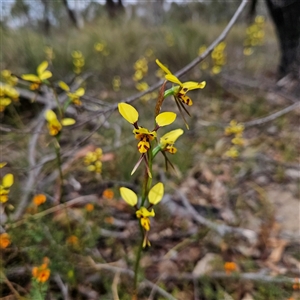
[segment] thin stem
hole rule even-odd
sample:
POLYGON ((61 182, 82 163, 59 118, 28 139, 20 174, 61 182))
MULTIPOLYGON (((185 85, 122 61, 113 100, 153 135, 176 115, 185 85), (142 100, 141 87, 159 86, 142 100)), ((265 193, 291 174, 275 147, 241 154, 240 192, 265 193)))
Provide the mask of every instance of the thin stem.
POLYGON ((57 159, 57 163, 60 177, 60 190, 59 199, 63 198, 62 197, 63 191, 63 177, 62 166, 60 150, 59 139, 59 137, 57 137, 55 143, 55 151, 57 159))
MULTIPOLYGON (((138 279, 138 275, 140 264, 141 255, 143 247, 143 237, 142 239, 137 252, 135 264, 134 271, 134 286, 133 295, 133 299, 137 297, 137 289, 138 279)), ((140 223, 139 221, 139 223, 140 231, 142 236, 144 235, 142 227, 140 223)))

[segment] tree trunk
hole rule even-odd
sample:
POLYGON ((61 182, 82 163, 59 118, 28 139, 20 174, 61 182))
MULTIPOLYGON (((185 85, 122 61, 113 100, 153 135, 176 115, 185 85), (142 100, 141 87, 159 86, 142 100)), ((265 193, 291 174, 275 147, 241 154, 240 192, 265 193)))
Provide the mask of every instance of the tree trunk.
POLYGON ((75 26, 77 29, 81 29, 83 27, 83 23, 76 14, 75 11, 74 11, 70 8, 67 0, 62 0, 65 7, 67 11, 69 17, 71 21, 75 26))
POLYGON ((266 0, 267 5, 272 18, 275 25, 277 34, 279 41, 281 53, 281 58, 278 71, 280 79, 288 74, 292 74, 293 77, 300 79, 300 0, 266 0))

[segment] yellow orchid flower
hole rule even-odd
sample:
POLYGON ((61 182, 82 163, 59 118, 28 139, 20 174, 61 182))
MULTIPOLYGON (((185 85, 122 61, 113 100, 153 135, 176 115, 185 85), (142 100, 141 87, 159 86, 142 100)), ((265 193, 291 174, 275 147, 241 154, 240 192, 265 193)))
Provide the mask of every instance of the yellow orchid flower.
POLYGON ((166 96, 171 95, 171 94, 178 98, 185 104, 189 106, 193 104, 192 100, 187 96, 186 95, 187 92, 191 90, 198 89, 202 89, 205 87, 206 83, 205 81, 199 82, 201 83, 190 81, 182 83, 174 74, 172 74, 170 70, 165 66, 157 59, 156 58, 156 62, 159 67, 166 73, 165 78, 167 80, 178 85, 172 88, 174 89, 168 90, 169 94, 164 95, 166 96))
POLYGON ((137 140, 139 140, 138 149, 140 153, 146 153, 150 148, 150 142, 156 138, 156 131, 161 127, 166 126, 174 122, 176 118, 176 114, 172 112, 164 112, 160 114, 155 118, 157 126, 154 130, 150 131, 148 129, 138 126, 137 123, 139 116, 138 112, 134 107, 129 104, 125 103, 119 103, 118 106, 119 112, 123 117, 126 120, 130 123, 135 127, 133 131, 137 140))
POLYGON ((139 219, 142 226, 146 231, 149 231, 150 229, 150 221, 149 217, 154 217, 155 215, 154 209, 153 208, 150 212, 147 208, 143 207, 141 207, 140 209, 136 211, 136 217, 139 219))
POLYGON ((70 88, 65 82, 61 81, 59 83, 60 88, 61 88, 65 91, 66 91, 68 96, 72 103, 79 106, 83 104, 82 103, 80 99, 80 97, 84 95, 85 94, 85 90, 82 87, 77 89, 76 91, 72 92, 71 93, 70 88))
POLYGON ((22 79, 33 82, 33 83, 30 87, 30 89, 34 90, 39 88, 42 83, 46 81, 45 80, 50 78, 52 77, 52 73, 48 70, 46 70, 48 66, 48 62, 47 61, 43 61, 37 68, 37 75, 33 74, 25 74, 21 76, 22 79))
POLYGON ((161 149, 168 152, 172 154, 174 154, 178 151, 177 150, 174 146, 174 144, 179 137, 180 136, 182 135, 184 131, 181 129, 175 129, 177 130, 173 130, 167 133, 163 136, 161 137, 160 141, 160 145, 161 149))
POLYGON ((53 136, 55 136, 61 131, 63 126, 69 126, 75 124, 76 121, 74 119, 70 118, 65 118, 61 120, 61 122, 58 120, 56 114, 51 110, 47 110, 45 114, 45 119, 46 119, 48 123, 47 127, 48 125, 49 134, 53 136))

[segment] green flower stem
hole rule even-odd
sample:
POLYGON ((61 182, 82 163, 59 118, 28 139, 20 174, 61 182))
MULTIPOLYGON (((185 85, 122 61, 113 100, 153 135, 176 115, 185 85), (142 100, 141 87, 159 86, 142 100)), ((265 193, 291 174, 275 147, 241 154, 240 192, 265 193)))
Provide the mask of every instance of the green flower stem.
POLYGON ((156 158, 154 157, 162 150, 160 145, 156 146, 152 151, 152 158, 156 158))
POLYGON ((133 292, 136 297, 137 291, 138 279, 138 275, 140 264, 141 255, 143 247, 143 235, 144 235, 142 227, 139 221, 141 235, 142 237, 141 242, 137 251, 136 259, 135 263, 134 272, 134 288, 133 292))
POLYGON ((60 178, 60 198, 62 197, 63 191, 63 178, 62 165, 60 151, 59 137, 56 137, 55 144, 54 143, 55 149, 57 160, 57 164, 59 172, 60 178))

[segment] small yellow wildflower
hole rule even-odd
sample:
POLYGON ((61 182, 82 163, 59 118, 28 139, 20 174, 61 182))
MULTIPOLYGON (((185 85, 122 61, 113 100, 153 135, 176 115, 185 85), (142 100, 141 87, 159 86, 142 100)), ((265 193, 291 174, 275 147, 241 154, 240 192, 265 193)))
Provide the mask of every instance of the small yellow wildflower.
POLYGON ((8 201, 8 196, 10 191, 10 187, 12 186, 14 182, 14 178, 13 174, 9 174, 11 173, 7 174, 3 177, 2 182, 0 186, 0 203, 4 203, 8 201))
POLYGON ((81 51, 74 50, 71 54, 72 55, 74 68, 73 70, 75 74, 77 74, 81 73, 82 69, 85 64, 85 60, 81 51))
POLYGON ((25 74, 21 76, 22 79, 32 82, 30 89, 34 90, 38 89, 41 85, 41 84, 46 82, 46 80, 52 77, 52 73, 48 70, 46 70, 48 66, 48 62, 47 61, 43 61, 37 68, 37 75, 33 74, 25 74))
POLYGON ((225 155, 232 158, 237 158, 239 155, 239 153, 236 147, 234 146, 233 146, 227 151, 226 151, 225 155))
POLYGON ((145 82, 140 82, 136 84, 136 89, 140 91, 144 91, 148 89, 149 87, 149 85, 145 82))
POLYGON ((80 99, 80 97, 84 95, 85 93, 85 91, 83 87, 79 88, 75 91, 74 92, 70 92, 70 88, 65 82, 61 81, 59 83, 60 88, 61 88, 65 91, 66 91, 68 96, 72 103, 79 106, 83 104, 82 103, 80 99))
POLYGON ((242 146, 244 145, 245 141, 242 136, 242 134, 236 134, 236 136, 231 140, 232 144, 242 146))
POLYGON ((228 135, 235 134, 239 134, 243 133, 243 132, 245 128, 243 124, 242 123, 238 123, 236 120, 232 120, 229 125, 229 126, 225 128, 225 134, 228 135))
POLYGON ((45 46, 44 49, 44 51, 46 55, 46 60, 48 61, 52 61, 55 57, 55 55, 53 51, 53 48, 49 46, 45 46))
POLYGON ((56 114, 51 110, 47 110, 45 114, 45 119, 47 120, 48 124, 47 124, 49 132, 49 133, 51 136, 55 136, 61 132, 63 126, 69 126, 75 124, 75 120, 71 118, 65 118, 61 120, 61 122, 58 120, 56 114))
POLYGON ((102 157, 102 150, 101 148, 97 148, 94 152, 88 152, 85 157, 84 159, 84 163, 89 171, 94 172, 100 174, 102 171, 102 161, 101 163, 102 157))
POLYGON ((39 206, 44 203, 46 202, 46 196, 43 194, 39 194, 35 195, 33 199, 33 203, 37 206, 39 206))
POLYGON ((0 249, 4 249, 8 247, 11 243, 11 241, 10 237, 8 233, 1 233, 0 236, 0 249))
POLYGON ((114 91, 116 92, 120 90, 121 84, 121 80, 120 76, 114 76, 112 83, 114 91))
POLYGON ((17 101, 19 97, 19 92, 14 88, 10 85, 6 84, 0 84, 0 112, 3 112, 7 106, 11 104, 12 100, 15 101, 17 101))
POLYGON ((49 279, 50 275, 51 272, 49 268, 48 269, 49 259, 46 257, 45 256, 43 264, 38 267, 34 267, 32 270, 32 275, 33 277, 37 282, 44 283, 49 279))
POLYGON ((94 46, 95 51, 99 52, 103 52, 106 46, 106 44, 103 40, 102 42, 95 43, 94 46))
POLYGON ((12 74, 10 70, 6 70, 6 69, 1 71, 1 74, 4 80, 7 84, 11 86, 15 86, 17 84, 18 80, 18 78, 14 75, 12 74))

